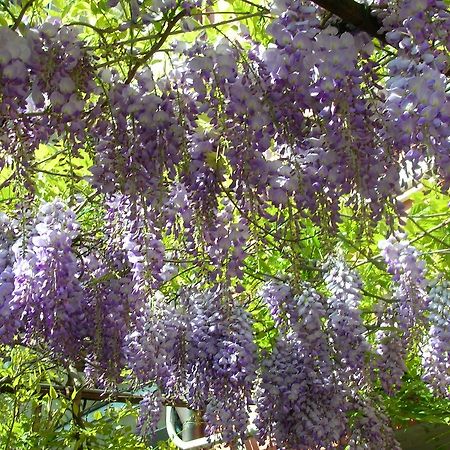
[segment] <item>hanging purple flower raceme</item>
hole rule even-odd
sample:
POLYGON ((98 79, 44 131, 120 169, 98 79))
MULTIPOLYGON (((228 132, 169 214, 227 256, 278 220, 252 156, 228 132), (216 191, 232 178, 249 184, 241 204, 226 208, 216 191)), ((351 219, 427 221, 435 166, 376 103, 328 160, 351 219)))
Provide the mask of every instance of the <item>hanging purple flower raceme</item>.
POLYGON ((444 188, 450 184, 450 134, 447 124, 450 119, 450 96, 446 90, 446 76, 437 70, 432 56, 428 63, 418 63, 400 55, 388 64, 390 76, 386 83, 385 115, 386 119, 385 129, 386 139, 391 139, 395 146, 403 150, 406 160, 412 164, 412 168, 409 172, 414 179, 420 176, 419 163, 424 161, 429 166, 434 165, 445 182, 444 188))
POLYGON ((4 344, 8 344, 12 343, 14 337, 19 331, 22 324, 20 320, 20 311, 14 308, 14 304, 12 304, 12 296, 14 289, 14 274, 13 269, 15 257, 13 251, 13 245, 16 240, 15 223, 5 213, 0 213, 0 225, 1 229, 0 242, 0 342, 4 344))
POLYGON ((162 281, 163 255, 164 249, 160 240, 155 238, 148 229, 152 222, 146 222, 143 210, 128 197, 119 194, 107 197, 106 201, 107 209, 105 217, 104 234, 105 247, 102 251, 101 256, 91 255, 87 258, 85 271, 87 275, 83 281, 87 287, 91 311, 95 321, 95 332, 88 359, 91 365, 98 368, 91 373, 108 381, 119 381, 121 371, 128 361, 130 353, 130 333, 141 331, 148 318, 148 304, 155 286, 162 281))
POLYGON ((377 8, 375 12, 383 22, 383 31, 386 31, 386 39, 392 45, 398 48, 400 52, 413 59, 429 62, 430 56, 436 58, 437 66, 441 72, 446 66, 446 57, 448 53, 450 44, 450 13, 444 0, 397 0, 393 1, 379 0, 377 3, 384 8, 377 8))
POLYGON ((92 322, 92 330, 87 350, 86 360, 87 366, 85 372, 92 381, 105 387, 109 383, 118 383, 121 379, 121 372, 126 363, 124 352, 125 337, 129 331, 131 311, 130 306, 133 286, 132 277, 127 266, 123 264, 124 255, 110 248, 108 263, 103 258, 99 259, 93 255, 85 259, 83 283, 84 282, 86 294, 88 296, 90 317, 92 322))
POLYGON ((208 263, 217 269, 210 273, 211 280, 220 275, 223 270, 227 277, 237 277, 242 278, 243 274, 243 262, 246 256, 246 252, 244 248, 250 233, 247 220, 241 217, 235 215, 235 207, 227 198, 221 201, 222 208, 217 212, 215 220, 211 223, 205 224, 202 237, 204 240, 206 253, 209 257, 208 263))
POLYGON ((270 281, 263 284, 259 291, 259 295, 265 302, 274 321, 277 328, 283 328, 297 324, 299 320, 298 306, 293 297, 293 293, 291 288, 287 283, 276 281, 270 281))
POLYGON ((425 277, 425 262, 421 260, 419 252, 408 241, 405 234, 401 233, 395 233, 386 240, 380 241, 378 245, 381 250, 381 254, 386 262, 389 272, 393 278, 394 313, 397 315, 396 320, 407 341, 410 334, 410 329, 417 323, 423 322, 423 315, 426 304, 427 298, 426 290, 427 284, 425 277))
POLYGON ((33 157, 33 149, 48 139, 52 132, 50 129, 44 130, 39 125, 40 118, 25 114, 34 110, 30 104, 29 99, 31 88, 31 82, 30 71, 32 55, 32 48, 28 40, 9 28, 1 26, 0 31, 0 158, 0 170, 9 165, 23 177, 25 186, 31 193, 34 188, 26 169, 33 157))
POLYGON ((427 319, 430 326, 425 347, 423 351, 422 361, 425 370, 423 378, 430 386, 435 393, 444 397, 450 397, 450 295, 450 284, 447 280, 443 280, 432 287, 429 293, 428 309, 429 313, 427 319))
POLYGON ((256 423, 261 441, 274 440, 278 448, 297 448, 323 446, 328 447, 344 436, 347 424, 345 413, 348 404, 345 395, 345 386, 341 386, 335 375, 336 370, 330 356, 330 349, 327 336, 323 329, 322 320, 326 315, 320 295, 313 289, 306 285, 300 295, 294 295, 287 284, 270 282, 263 287, 259 294, 268 304, 279 332, 279 336, 271 353, 262 361, 261 378, 257 392, 257 407, 258 415, 256 423))
POLYGON ((216 160, 218 140, 213 134, 203 133, 196 133, 191 136, 189 147, 190 163, 188 170, 182 175, 183 182, 187 189, 190 202, 201 214, 206 215, 217 209, 218 198, 220 191, 220 183, 224 182, 224 174, 216 160))
POLYGON ((358 274, 354 270, 350 270, 342 260, 329 261, 324 279, 331 295, 327 300, 329 311, 329 325, 333 331, 332 336, 339 363, 343 371, 343 375, 359 382, 364 381, 364 372, 366 368, 366 360, 370 347, 368 342, 364 336, 366 329, 362 321, 358 307, 362 296, 361 290, 362 283, 358 274))
POLYGON ((124 350, 128 367, 132 369, 133 373, 142 385, 157 386, 158 391, 148 394, 141 403, 141 408, 139 418, 139 427, 142 431, 150 434, 156 431, 157 421, 162 412, 162 397, 174 401, 186 399, 186 391, 183 382, 186 378, 185 366, 186 362, 186 330, 188 324, 184 315, 179 310, 168 304, 166 299, 159 295, 155 295, 148 303, 143 306, 140 314, 134 321, 133 325, 125 339, 125 346, 124 350))
POLYGON ((256 347, 253 342, 250 316, 244 309, 234 303, 223 288, 217 288, 204 292, 186 292, 184 299, 189 326, 187 346, 186 377, 186 396, 189 404, 195 409, 203 409, 208 432, 220 432, 226 442, 232 441, 236 436, 244 438, 248 425, 253 385, 256 374, 256 347))
POLYGON ((374 448, 378 448, 386 450, 401 450, 400 445, 394 436, 394 432, 389 423, 389 419, 386 414, 373 406, 373 402, 366 400, 356 400, 353 407, 357 412, 357 414, 352 425, 352 429, 349 440, 347 444, 351 450, 369 450, 374 448))
MULTIPOLYGON (((318 102, 312 109, 322 118, 322 136, 311 135, 312 144, 318 138, 321 146, 314 145, 316 151, 311 152, 313 164, 306 173, 314 178, 316 193, 327 189, 327 195, 337 208, 339 198, 350 193, 347 203, 357 210, 359 205, 369 210, 372 217, 376 220, 381 217, 387 203, 393 203, 393 193, 399 193, 398 178, 398 164, 394 156, 395 150, 379 131, 383 129, 384 119, 378 111, 377 100, 369 100, 371 95, 368 87, 377 84, 377 75, 373 72, 374 64, 370 60, 373 48, 370 38, 364 33, 338 35, 336 29, 328 28, 317 34, 314 43, 314 52, 309 53, 306 58, 307 64, 313 70, 311 94, 318 102), (345 58, 336 56, 345 54, 345 58)), ((308 148, 304 162, 309 163, 308 148)), ((301 155, 305 155, 304 146, 301 155)))
POLYGON ((226 304, 220 290, 206 292, 188 291, 181 293, 179 307, 175 307, 164 303, 164 299, 155 297, 153 305, 146 308, 146 312, 137 322, 135 328, 127 338, 128 347, 127 356, 131 368, 140 381, 146 383, 156 383, 164 397, 175 400, 185 400, 191 408, 203 410, 208 432, 221 432, 225 441, 231 441, 237 436, 244 437, 248 424, 252 392, 256 369, 256 348, 253 342, 251 325, 249 315, 240 307, 232 303, 226 304))
POLYGON ((330 448, 344 436, 346 429, 346 401, 344 396, 333 380, 321 377, 315 370, 312 355, 309 348, 304 349, 296 334, 290 332, 287 334, 281 333, 270 355, 263 360, 261 370, 261 381, 257 391, 257 409, 258 413, 256 424, 260 441, 265 442, 269 440, 275 443, 278 448, 317 448, 321 446, 330 448))
POLYGON ((144 399, 139 403, 140 411, 138 419, 136 428, 136 432, 142 435, 147 436, 153 436, 157 429, 157 426, 163 410, 163 404, 161 396, 158 390, 145 395, 144 399))
POLYGON ((380 329, 376 334, 377 346, 376 350, 377 354, 377 360, 378 376, 382 387, 387 394, 392 395, 402 386, 402 378, 406 371, 406 363, 407 349, 404 344, 401 328, 395 319, 391 309, 386 314, 388 319, 380 325, 380 329))
POLYGON ((140 382, 145 384, 156 383, 166 398, 181 399, 185 398, 185 391, 182 384, 185 377, 184 372, 187 325, 186 316, 178 309, 171 305, 167 304, 167 300, 157 295, 144 308, 143 312, 137 320, 126 339, 126 350, 127 362, 140 382))
POLYGON ((2 26, 0 29, 0 78, 2 81, 0 89, 0 110, 2 117, 16 118, 20 112, 24 111, 27 107, 26 101, 30 91, 30 84, 29 71, 31 56, 31 49, 28 41, 10 28, 2 26))
POLYGON ((316 371, 318 371, 322 377, 332 378, 332 375, 335 369, 330 357, 331 357, 328 337, 323 328, 323 319, 328 316, 324 305, 325 301, 317 291, 308 284, 304 282, 301 293, 294 297, 297 306, 296 313, 290 316, 290 326, 305 349, 305 356, 310 364, 314 365, 316 371))
POLYGON ((108 193, 118 192, 132 197, 142 193, 153 206, 160 203, 164 195, 163 182, 165 175, 172 182, 176 179, 177 167, 181 160, 185 133, 178 119, 175 94, 171 91, 169 82, 160 81, 162 94, 158 91, 151 72, 147 70, 137 74, 137 85, 130 85, 123 82, 114 74, 109 78, 108 97, 109 108, 107 110, 99 104, 101 112, 94 128, 96 136, 93 143, 96 149, 96 161, 92 169, 92 184, 103 192, 108 193))
POLYGON ((24 246, 22 237, 15 246, 15 262, 14 266, 15 286, 11 303, 12 309, 20 311, 24 329, 24 342, 32 343, 35 339, 46 343, 59 356, 76 360, 81 356, 82 342, 90 333, 88 319, 86 315, 87 307, 85 294, 79 279, 79 266, 72 249, 73 240, 78 236, 78 227, 74 213, 58 200, 51 203, 46 203, 41 206, 34 223, 32 234, 24 246))
MULTIPOLYGON (((130 205, 131 211, 128 220, 124 220, 124 229, 122 247, 126 253, 131 272, 133 279, 133 290, 137 300, 141 303, 151 291, 157 288, 164 280, 162 274, 164 266, 165 248, 162 239, 162 234, 160 230, 155 227, 155 215, 152 210, 147 210, 143 207, 137 204, 130 205)), ((139 304, 133 305, 139 309, 139 304)))
POLYGON ((406 239, 406 234, 396 233, 378 244, 382 255, 388 267, 388 272, 393 276, 393 298, 394 302, 387 311, 385 320, 377 334, 377 345, 379 377, 383 388, 390 396, 402 385, 402 377, 406 370, 405 362, 408 346, 413 337, 412 332, 416 323, 424 323, 424 312, 427 300, 425 273, 425 266, 424 261, 420 260, 418 251, 406 239))
POLYGON ((82 147, 85 140, 87 127, 86 118, 83 114, 91 94, 99 93, 94 78, 94 71, 89 57, 84 49, 76 31, 72 27, 62 26, 57 22, 46 22, 29 35, 32 52, 31 64, 33 76, 32 97, 34 105, 38 108, 49 108, 53 114, 43 116, 43 125, 71 139, 75 150, 82 147))

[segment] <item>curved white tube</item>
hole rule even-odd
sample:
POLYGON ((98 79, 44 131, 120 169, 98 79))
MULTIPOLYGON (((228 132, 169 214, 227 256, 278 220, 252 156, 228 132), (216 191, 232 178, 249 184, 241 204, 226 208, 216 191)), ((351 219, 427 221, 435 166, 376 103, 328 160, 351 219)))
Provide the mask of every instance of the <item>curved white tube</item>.
MULTIPOLYGON (((200 449, 200 448, 204 449, 209 448, 217 444, 224 443, 224 441, 221 434, 215 434, 208 437, 203 437, 187 441, 181 440, 175 431, 173 420, 175 409, 171 406, 166 406, 166 429, 169 437, 176 446, 182 450, 200 449)), ((257 430, 254 424, 255 414, 255 408, 251 408, 254 409, 250 415, 250 424, 246 431, 248 436, 255 434, 257 430)))
POLYGON ((175 445, 182 450, 190 450, 203 448, 203 449, 212 447, 213 445, 218 444, 223 442, 221 434, 215 434, 208 437, 203 437, 188 441, 184 441, 178 437, 176 433, 173 421, 174 413, 174 408, 171 406, 166 406, 166 427, 168 435, 175 445))

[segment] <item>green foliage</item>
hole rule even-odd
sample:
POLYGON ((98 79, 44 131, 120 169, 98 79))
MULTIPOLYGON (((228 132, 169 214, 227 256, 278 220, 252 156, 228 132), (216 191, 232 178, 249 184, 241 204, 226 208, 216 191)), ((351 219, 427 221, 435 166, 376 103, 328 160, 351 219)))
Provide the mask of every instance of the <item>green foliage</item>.
POLYGON ((0 424, 0 448, 7 450, 46 449, 144 449, 149 447, 132 431, 137 415, 137 408, 129 404, 110 404, 103 402, 86 402, 80 400, 77 389, 73 390, 69 389, 69 379, 62 365, 56 364, 42 353, 18 346, 11 348, 2 348, 0 362, 0 409, 2 413, 0 424))

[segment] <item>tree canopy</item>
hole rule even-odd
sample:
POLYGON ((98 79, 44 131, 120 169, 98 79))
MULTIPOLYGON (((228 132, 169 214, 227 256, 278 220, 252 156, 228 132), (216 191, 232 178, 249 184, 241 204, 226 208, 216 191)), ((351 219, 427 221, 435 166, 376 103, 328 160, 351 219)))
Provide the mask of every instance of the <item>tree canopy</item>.
POLYGON ((96 400, 117 399, 121 388, 143 392, 137 428, 143 436, 152 436, 164 405, 183 405, 200 412, 208 434, 219 433, 225 443, 247 439, 252 415, 258 440, 286 449, 345 448, 351 449, 400 448, 392 429, 409 420, 449 424, 450 392, 450 203, 449 2, 437 0, 273 0, 132 0, 0 1, 0 357, 0 401, 9 413, 5 424, 0 424, 0 440, 8 448, 56 448, 69 444, 79 448, 141 448, 141 439, 106 426, 135 410, 109 411, 108 420, 90 429, 79 402, 87 392, 102 392, 96 400), (25 410, 29 406, 40 411, 32 421, 25 410), (73 423, 62 422, 66 409, 71 409, 73 423), (109 433, 111 443, 95 437, 109 433), (48 405, 58 403, 60 417, 48 405))

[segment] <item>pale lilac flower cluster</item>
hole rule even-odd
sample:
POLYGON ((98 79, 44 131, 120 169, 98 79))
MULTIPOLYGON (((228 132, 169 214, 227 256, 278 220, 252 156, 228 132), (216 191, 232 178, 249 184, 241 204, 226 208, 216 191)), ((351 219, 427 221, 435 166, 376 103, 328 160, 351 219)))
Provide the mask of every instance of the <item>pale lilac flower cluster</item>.
POLYGON ((422 358, 425 371, 423 378, 430 385, 434 392, 445 397, 450 397, 450 284, 447 280, 443 280, 435 284, 431 289, 429 293, 428 309, 429 313, 427 318, 430 328, 428 333, 426 345, 424 349, 422 358))
POLYGON ((380 329, 376 334, 377 346, 376 350, 377 354, 377 359, 378 377, 384 391, 390 395, 394 395, 397 390, 402 386, 402 378, 406 371, 406 363, 407 349, 404 343, 401 329, 395 320, 395 316, 390 309, 386 314, 388 319, 380 325, 380 329))
POLYGON ((183 369, 186 357, 186 341, 187 325, 186 318, 181 311, 169 305, 164 304, 165 299, 160 296, 154 296, 152 309, 147 303, 142 314, 136 320, 135 325, 126 339, 126 346, 125 351, 128 365, 132 368, 135 375, 141 383, 156 382, 166 397, 173 398, 185 398, 184 388, 181 383, 185 376, 183 369))
POLYGON ((27 106, 26 100, 29 94, 30 89, 29 85, 30 81, 29 74, 29 70, 31 58, 31 50, 29 42, 23 37, 3 25, 0 29, 0 75, 3 81, 0 90, 1 99, 0 106, 0 110, 3 116, 15 118, 20 110, 24 110, 27 106))
POLYGON ((126 362, 124 352, 125 338, 129 331, 131 311, 132 289, 133 285, 131 276, 122 262, 124 258, 119 252, 110 249, 109 255, 111 263, 98 259, 93 255, 85 259, 84 269, 86 274, 83 280, 86 295, 89 300, 90 325, 92 329, 89 342, 86 346, 86 367, 85 372, 89 379, 102 386, 121 381, 121 372, 124 368, 126 362))
POLYGON ((4 344, 11 343, 20 325, 20 311, 14 311, 11 301, 14 288, 14 274, 13 270, 14 260, 13 245, 16 240, 16 233, 14 229, 14 222, 5 213, 0 213, 0 227, 1 231, 0 238, 0 342, 4 344))
POLYGON ((333 343, 338 356, 339 363, 347 377, 361 381, 363 381, 367 355, 370 347, 365 337, 366 329, 362 321, 359 309, 359 305, 362 295, 361 291, 362 283, 356 271, 349 269, 344 261, 339 260, 328 263, 328 270, 324 278, 331 296, 327 298, 329 312, 329 325, 333 331, 333 343))
POLYGON ((393 429, 389 426, 389 420, 386 414, 374 407, 368 399, 364 401, 356 401, 353 406, 358 413, 352 426, 352 430, 348 444, 350 450, 370 450, 374 448, 379 448, 387 450, 401 450, 400 443, 396 440, 393 429))
POLYGON ((110 194, 118 192, 133 197, 142 192, 154 203, 160 201, 162 196, 161 187, 163 175, 167 172, 174 178, 176 166, 181 160, 183 130, 175 114, 175 95, 166 87, 162 95, 158 95, 151 71, 146 70, 138 74, 138 84, 134 86, 122 82, 113 74, 107 100, 112 117, 100 115, 94 128, 96 153, 96 164, 91 168, 92 176, 92 184, 104 192, 110 194))
POLYGON ((0 146, 8 155, 13 155, 15 164, 28 168, 28 163, 33 157, 33 150, 41 143, 46 143, 56 135, 64 135, 71 144, 72 148, 76 150, 82 146, 85 139, 86 122, 82 113, 91 94, 96 91, 93 73, 89 58, 82 46, 82 42, 71 28, 55 23, 46 22, 36 29, 30 29, 25 37, 5 27, 0 27, 0 77, 2 81, 0 91, 0 114, 7 123, 0 134, 0 146))
MULTIPOLYGON (((319 446, 328 448, 349 437, 351 448, 369 448, 373 445, 385 445, 381 448, 398 448, 386 416, 367 399, 362 399, 358 393, 362 385, 371 385, 372 378, 364 375, 365 371, 371 371, 373 367, 369 343, 364 336, 366 331, 358 309, 361 298, 361 281, 355 271, 350 270, 343 261, 327 261, 324 279, 331 296, 325 300, 308 285, 302 286, 300 294, 294 294, 290 285, 279 282, 267 282, 259 292, 269 309, 278 331, 278 337, 271 353, 265 356, 261 363, 260 374, 261 378, 257 386, 257 426, 261 441, 273 440, 279 448, 313 448, 319 446), (347 420, 349 411, 356 412, 355 419, 347 420)), ((399 385, 404 372, 405 347, 391 347, 402 342, 398 339, 392 339, 390 335, 384 341, 380 335, 379 358, 383 363, 380 379, 383 387, 389 392, 399 385)))
POLYGON ((82 114, 85 109, 87 101, 92 93, 98 93, 97 87, 94 81, 93 70, 90 60, 83 48, 76 31, 69 27, 63 27, 58 23, 46 22, 36 30, 35 34, 30 38, 31 44, 33 81, 31 98, 36 108, 41 108, 49 106, 52 113, 50 121, 45 124, 55 132, 71 136, 76 147, 82 147, 81 142, 85 140, 87 124, 82 114))
POLYGON ((415 325, 424 323, 424 313, 427 301, 427 282, 425 278, 425 263, 420 258, 420 254, 409 242, 404 233, 395 233, 386 240, 380 241, 378 245, 381 250, 381 254, 386 262, 388 271, 392 275, 393 281, 392 289, 394 302, 388 309, 385 320, 377 334, 378 345, 377 349, 378 359, 379 377, 384 390, 391 395, 402 385, 402 377, 406 369, 405 362, 407 351, 415 325))
POLYGON ((257 402, 258 414, 256 422, 259 438, 263 443, 270 439, 279 448, 287 449, 292 448, 315 448, 320 445, 329 448, 344 436, 347 422, 345 417, 346 401, 342 391, 332 378, 328 378, 315 371, 315 360, 320 356, 315 353, 315 349, 303 344, 293 332, 280 333, 270 356, 266 357, 261 364, 261 381, 257 390, 257 402))
POLYGON ((72 242, 78 235, 78 226, 73 212, 67 209, 62 202, 56 200, 51 203, 46 203, 41 206, 34 223, 33 232, 25 246, 19 238, 15 246, 14 281, 14 290, 11 301, 11 310, 19 310, 23 327, 23 341, 30 344, 35 339, 41 339, 48 344, 53 351, 62 357, 79 358, 83 340, 90 334, 90 327, 86 313, 87 302, 78 276, 79 268, 78 262, 72 250, 72 242))
POLYGON ((228 304, 224 291, 217 289, 203 292, 197 291, 186 291, 181 294, 180 303, 178 308, 163 304, 163 299, 138 320, 135 330, 127 338, 128 346, 127 355, 130 366, 140 381, 145 383, 156 382, 165 398, 184 399, 192 409, 203 410, 208 432, 220 432, 226 441, 231 441, 237 436, 244 437, 248 424, 251 401, 252 389, 256 374, 256 347, 253 342, 250 318, 248 313, 230 299, 228 304))
POLYGON ((212 432, 221 432, 226 441, 230 441, 237 436, 244 437, 248 424, 249 407, 252 403, 252 389, 256 374, 256 347, 253 340, 250 318, 249 314, 239 306, 235 305, 231 298, 226 298, 229 294, 224 290, 218 288, 205 292, 191 293, 185 300, 189 323, 186 374, 187 399, 195 408, 204 409, 208 430, 212 432))
POLYGON ((398 57, 389 63, 390 77, 386 83, 385 115, 387 120, 385 125, 387 138, 391 138, 397 147, 404 149, 405 158, 413 163, 413 169, 417 169, 417 164, 421 161, 426 160, 430 166, 433 162, 448 186, 450 182, 450 133, 447 125, 450 119, 450 95, 446 90, 446 76, 437 69, 432 55, 426 63, 417 63, 405 57, 398 57))
POLYGON ((338 382, 327 335, 324 330, 322 321, 326 314, 320 295, 307 285, 299 295, 293 295, 291 288, 287 285, 279 283, 269 283, 262 289, 261 294, 269 307, 279 331, 279 335, 271 354, 265 357, 261 364, 261 378, 257 392, 257 424, 259 436, 262 442, 271 439, 275 441, 278 448, 297 448, 321 446, 330 446, 344 436, 347 424, 345 413, 347 406, 345 387, 338 382))
POLYGON ((140 412, 137 423, 136 429, 137 433, 148 436, 149 434, 151 437, 156 430, 163 408, 162 398, 159 391, 155 391, 145 395, 144 399, 139 404, 140 408, 140 412))
POLYGON ((394 313, 399 326, 405 337, 408 338, 410 331, 414 324, 423 321, 423 314, 427 299, 426 286, 427 288, 427 282, 425 278, 425 262, 420 259, 420 255, 416 248, 410 244, 404 233, 395 233, 386 240, 380 241, 378 245, 381 251, 381 254, 387 264, 388 272, 393 276, 393 295, 395 300, 394 313))
POLYGON ((376 10, 382 20, 387 41, 409 56, 418 59, 426 59, 432 54, 438 57, 441 70, 445 67, 445 53, 449 51, 450 33, 449 29, 450 15, 445 1, 439 0, 397 0, 393 1, 379 0, 378 3, 387 7, 376 10))
POLYGON ((270 281, 263 284, 259 291, 259 295, 265 302, 274 321, 277 328, 283 328, 297 322, 299 318, 296 304, 293 300, 293 295, 291 287, 286 283, 275 281, 270 281))

